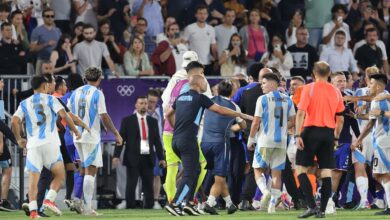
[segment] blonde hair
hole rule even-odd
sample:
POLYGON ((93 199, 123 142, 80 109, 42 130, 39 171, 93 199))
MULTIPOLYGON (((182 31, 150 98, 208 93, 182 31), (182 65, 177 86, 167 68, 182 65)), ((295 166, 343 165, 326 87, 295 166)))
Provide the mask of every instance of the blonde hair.
POLYGON ((132 40, 130 45, 131 45, 129 49, 130 53, 134 55, 136 54, 136 52, 133 47, 133 45, 135 41, 135 40, 139 40, 140 41, 142 45, 142 50, 141 48, 140 54, 141 56, 144 52, 145 48, 145 44, 143 40, 144 39, 139 38, 141 37, 135 36, 132 40))
POLYGON ((380 72, 380 70, 375 66, 370 66, 372 67, 368 67, 365 69, 365 73, 368 78, 370 75, 381 73, 380 72))

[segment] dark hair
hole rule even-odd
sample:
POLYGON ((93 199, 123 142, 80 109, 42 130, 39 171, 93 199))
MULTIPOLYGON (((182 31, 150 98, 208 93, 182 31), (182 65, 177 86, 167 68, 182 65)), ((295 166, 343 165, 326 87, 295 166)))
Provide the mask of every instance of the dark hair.
POLYGON ((195 10, 195 14, 199 12, 198 11, 206 9, 207 11, 208 9, 208 7, 204 4, 200 4, 196 6, 195 10))
POLYGON ((193 69, 200 68, 204 69, 204 66, 200 63, 197 61, 193 61, 189 63, 185 69, 186 69, 187 73, 191 70, 193 69))
POLYGON ((251 76, 252 77, 254 81, 258 81, 259 77, 259 74, 260 70, 264 68, 264 65, 261 63, 255 63, 250 66, 249 67, 247 72, 248 76, 251 76))
POLYGON ((226 80, 221 81, 218 85, 218 94, 222 96, 227 97, 231 96, 233 89, 233 84, 231 80, 226 79, 226 80))
POLYGON ((0 4, 0 12, 10 12, 11 10, 11 8, 8 4, 4 3, 2 4, 0 4))
POLYGON ((44 17, 46 13, 46 12, 50 12, 50 11, 54 13, 54 10, 52 8, 46 7, 42 12, 42 17, 44 17))
POLYGON ((12 20, 15 16, 19 14, 22 15, 23 15, 22 11, 20 10, 16 10, 12 12, 10 17, 11 19, 12 20))
POLYGON ((88 23, 85 23, 83 26, 83 30, 91 28, 94 30, 96 30, 94 26, 88 23))
POLYGON ((279 86, 280 80, 280 79, 276 74, 272 73, 267 73, 263 75, 263 79, 264 79, 275 81, 279 86))
POLYGON ((370 28, 366 30, 365 36, 368 36, 368 33, 372 32, 376 32, 378 35, 378 30, 375 28, 370 28))
POLYGON ((278 34, 274 34, 270 39, 268 46, 268 58, 271 59, 273 52, 274 48, 272 44, 273 38, 276 37, 277 37, 282 41, 281 50, 284 56, 286 53, 286 48, 284 47, 285 43, 285 41, 282 35, 278 34))
POLYGON ((158 91, 154 89, 150 89, 148 92, 147 96, 161 97, 160 96, 160 95, 158 91))
POLYGON ((81 75, 77 74, 74 74, 72 73, 68 75, 68 87, 70 91, 76 90, 78 88, 84 85, 83 79, 82 79, 81 75))
POLYGON ((40 74, 45 77, 48 83, 53 83, 51 82, 55 81, 55 79, 53 75, 54 74, 48 73, 43 73, 45 74, 40 74))
POLYGON ((243 87, 244 87, 249 84, 248 83, 245 79, 239 79, 240 88, 243 87))
POLYGON ((342 72, 335 72, 330 75, 330 77, 332 81, 335 77, 340 76, 344 76, 346 75, 342 72))
POLYGON ((85 70, 85 79, 88 81, 92 82, 96 82, 101 78, 102 74, 102 70, 100 68, 96 67, 90 67, 85 70))
POLYGON ((291 82, 293 80, 297 80, 303 82, 305 84, 306 83, 304 78, 301 76, 295 76, 291 77, 291 82))
POLYGON ((225 11, 225 15, 229 12, 235 12, 233 13, 237 14, 236 11, 230 8, 227 8, 225 11))
POLYGON ((140 99, 147 99, 147 96, 143 95, 139 95, 141 96, 137 96, 136 101, 136 102, 140 99))
POLYGON ((55 79, 55 84, 56 82, 55 89, 55 90, 59 90, 57 89, 65 82, 63 77, 59 76, 58 75, 55 79))
POLYGON ((5 22, 1 24, 1 30, 5 30, 3 29, 7 26, 12 27, 12 24, 8 22, 5 22))
POLYGON ((35 75, 31 80, 31 85, 33 90, 36 90, 40 88, 43 83, 48 83, 48 79, 45 76, 41 75, 35 75))
POLYGON ((333 14, 335 13, 339 10, 343 10, 343 11, 346 15, 348 12, 347 7, 345 5, 341 4, 336 4, 332 7, 331 12, 333 14))
POLYGON ((371 79, 375 79, 375 80, 380 82, 384 84, 385 85, 387 85, 388 81, 387 76, 384 74, 374 74, 372 75, 369 76, 370 81, 371 79))
POLYGON ((240 47, 240 51, 241 51, 239 56, 232 56, 231 58, 233 62, 235 62, 236 65, 245 65, 247 64, 247 60, 245 51, 243 43, 242 38, 238 33, 234 33, 230 38, 229 43, 229 45, 227 49, 230 51, 232 51, 234 47, 232 44, 232 41, 233 37, 237 37, 239 38, 241 42, 240 47))
POLYGON ((100 21, 98 25, 97 35, 96 36, 96 40, 99 41, 104 42, 104 39, 103 34, 100 29, 103 25, 109 25, 109 31, 111 31, 111 24, 110 20, 106 19, 105 19, 101 21, 100 21))
POLYGON ((336 31, 335 36, 337 35, 341 35, 345 37, 346 35, 345 31, 341 30, 337 30, 339 31, 336 31))
POLYGON ((145 21, 146 25, 147 26, 148 26, 148 22, 147 19, 146 19, 143 17, 138 17, 137 20, 137 22, 143 20, 141 21, 145 21))
POLYGON ((72 40, 77 37, 77 42, 80 42, 84 40, 84 38, 82 32, 81 33, 79 36, 76 36, 75 31, 75 29, 79 27, 83 27, 84 29, 85 24, 82 22, 77 22, 73 27, 72 32, 72 36, 71 34, 72 40))
POLYGON ((69 38, 70 43, 72 39, 70 35, 66 34, 63 34, 58 41, 56 46, 54 50, 56 50, 58 52, 59 56, 61 56, 61 52, 65 52, 62 48, 62 46, 67 38, 68 40, 69 38))

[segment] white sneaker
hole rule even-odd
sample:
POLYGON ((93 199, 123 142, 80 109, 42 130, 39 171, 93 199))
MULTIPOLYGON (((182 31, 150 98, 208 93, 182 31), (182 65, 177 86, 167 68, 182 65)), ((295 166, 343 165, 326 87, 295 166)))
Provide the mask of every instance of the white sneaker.
MULTIPOLYGON (((126 201, 124 200, 122 200, 122 202, 116 206, 116 209, 126 209, 126 201)), ((161 209, 161 206, 160 207, 161 209)))
POLYGON ((101 213, 99 213, 95 210, 91 209, 89 210, 85 210, 82 214, 82 215, 87 216, 95 216, 95 217, 99 216, 103 216, 103 214, 101 213))
POLYGON ((261 209, 265 210, 268 205, 271 198, 271 193, 267 190, 263 195, 261 199, 261 209))
POLYGON ((383 199, 376 199, 374 203, 379 209, 384 209, 385 207, 385 203, 383 199))
POLYGON ((162 209, 162 208, 159 202, 157 201, 155 201, 154 204, 153 209, 160 210, 158 209, 162 209))
POLYGON ((272 214, 276 212, 275 209, 275 202, 271 201, 269 204, 268 209, 268 214, 272 214))
POLYGON ((257 200, 253 200, 252 205, 253 208, 257 210, 260 210, 261 208, 261 202, 257 200))
POLYGON ((73 208, 78 214, 82 214, 84 206, 83 208, 83 203, 80 199, 76 199, 74 200, 73 201, 73 208))
POLYGON ((205 204, 205 202, 199 202, 197 206, 198 206, 197 209, 200 214, 203 215, 207 214, 205 211, 204 213, 204 209, 203 211, 205 204))
POLYGON ((336 214, 336 210, 334 201, 331 199, 330 198, 327 204, 326 211, 325 209, 325 214, 336 214))

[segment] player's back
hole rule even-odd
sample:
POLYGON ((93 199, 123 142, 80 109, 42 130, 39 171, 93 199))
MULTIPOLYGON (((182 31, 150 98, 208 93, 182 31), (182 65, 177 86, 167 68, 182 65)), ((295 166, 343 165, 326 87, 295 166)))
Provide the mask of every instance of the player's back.
POLYGON ((57 113, 62 107, 56 98, 50 95, 45 94, 41 93, 36 93, 28 98, 21 102, 19 108, 15 113, 18 117, 23 118, 24 117, 26 122, 27 140, 27 148, 37 147, 48 143, 57 144, 59 147, 60 142, 56 126, 57 113))
POLYGON ((292 100, 287 96, 277 91, 273 91, 259 97, 257 101, 255 115, 261 118, 261 123, 262 121, 258 144, 262 147, 277 148, 287 148, 287 139, 288 117, 295 115, 295 110, 293 106, 292 100))
MULTIPOLYGON (((376 118, 376 122, 374 126, 373 132, 374 140, 374 147, 389 148, 390 148, 390 118, 380 116, 376 118)), ((390 111, 390 102, 387 98, 386 100, 377 101, 373 101, 371 104, 371 110, 373 110, 390 111)), ((389 93, 385 91, 384 93, 378 95, 388 94, 389 93)), ((370 116, 370 119, 373 119, 375 117, 370 116)))
MULTIPOLYGON (((364 96, 368 96, 369 94, 369 88, 367 87, 363 87, 365 88, 360 88, 356 90, 355 95, 355 96, 359 97, 364 96)), ((360 131, 362 131, 367 124, 368 124, 368 120, 357 119, 360 131)), ((370 103, 362 100, 360 100, 357 102, 357 106, 361 108, 363 108, 370 105, 370 103)), ((362 112, 364 114, 369 112, 369 107, 362 112)))
POLYGON ((72 113, 79 116, 87 126, 92 130, 90 132, 83 130, 81 126, 77 127, 82 134, 82 138, 74 142, 87 143, 100 143, 100 114, 106 113, 105 98, 102 92, 94 86, 88 85, 84 85, 73 92, 69 100, 68 105, 72 113))

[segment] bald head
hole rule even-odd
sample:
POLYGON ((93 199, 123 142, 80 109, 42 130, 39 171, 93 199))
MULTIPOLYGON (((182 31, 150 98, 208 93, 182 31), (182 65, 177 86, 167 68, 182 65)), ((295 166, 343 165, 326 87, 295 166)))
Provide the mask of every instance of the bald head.
POLYGON ((316 77, 325 78, 323 77, 328 77, 330 73, 330 68, 328 63, 323 61, 320 61, 315 63, 314 68, 313 70, 316 77))
POLYGON ((196 74, 195 75, 191 75, 189 78, 189 84, 191 88, 192 89, 197 91, 201 93, 204 93, 207 89, 207 82, 204 76, 196 74))
POLYGON ((261 83, 263 76, 268 73, 273 73, 273 71, 269 68, 262 68, 259 72, 259 82, 261 83))

